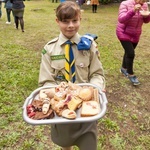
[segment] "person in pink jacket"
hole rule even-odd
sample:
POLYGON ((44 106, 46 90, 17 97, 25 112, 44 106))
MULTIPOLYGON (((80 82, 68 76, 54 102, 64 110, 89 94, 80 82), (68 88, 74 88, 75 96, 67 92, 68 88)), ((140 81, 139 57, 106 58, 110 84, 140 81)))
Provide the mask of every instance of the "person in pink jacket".
POLYGON ((149 23, 150 21, 150 14, 148 8, 148 4, 147 6, 146 0, 128 0, 121 2, 119 9, 118 20, 116 31, 116 34, 124 50, 124 54, 122 62, 122 66, 120 71, 126 76, 127 76, 133 85, 139 85, 140 83, 135 75, 134 76, 133 66, 135 55, 135 49, 138 44, 142 31, 142 27, 143 23, 149 23))

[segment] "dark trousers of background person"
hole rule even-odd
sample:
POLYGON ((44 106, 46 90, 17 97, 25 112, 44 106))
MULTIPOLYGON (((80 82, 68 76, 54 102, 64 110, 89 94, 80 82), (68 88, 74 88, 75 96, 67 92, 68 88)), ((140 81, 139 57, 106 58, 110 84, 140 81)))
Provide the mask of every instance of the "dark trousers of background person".
POLYGON ((52 0, 52 3, 57 2, 55 3, 59 2, 56 0, 52 0))
POLYGON ((133 69, 133 64, 135 56, 135 49, 138 43, 133 43, 129 41, 122 41, 120 40, 121 43, 123 48, 124 48, 124 54, 122 63, 122 67, 127 69, 127 72, 132 75, 134 74, 133 69))
POLYGON ((11 16, 10 18, 12 10, 13 9, 6 9, 7 19, 8 22, 11 22, 11 16))
POLYGON ((23 17, 19 17, 15 16, 14 18, 15 18, 16 29, 18 29, 19 23, 20 20, 20 24, 22 32, 24 32, 24 22, 23 17))
POLYGON ((16 28, 17 30, 19 26, 19 22, 20 24, 20 26, 23 33, 24 31, 24 22, 23 18, 24 12, 24 8, 20 9, 12 9, 13 14, 15 22, 16 28))
POLYGON ((2 2, 0 0, 0 19, 2 17, 2 13, 1 9, 2 5, 2 2))
POLYGON ((97 5, 94 5, 93 3, 92 8, 93 13, 96 13, 97 11, 97 5))

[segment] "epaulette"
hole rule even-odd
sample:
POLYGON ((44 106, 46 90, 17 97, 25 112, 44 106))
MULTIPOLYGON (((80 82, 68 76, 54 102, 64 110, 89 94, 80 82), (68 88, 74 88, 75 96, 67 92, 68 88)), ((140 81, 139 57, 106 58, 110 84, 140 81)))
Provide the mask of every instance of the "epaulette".
POLYGON ((88 33, 82 36, 85 37, 91 40, 92 41, 96 40, 98 37, 98 36, 94 34, 90 34, 88 33))
MULTIPOLYGON (((46 45, 49 45, 58 41, 58 38, 59 37, 55 38, 47 43, 45 46, 46 48, 46 45)), ((42 51, 42 53, 43 55, 47 53, 47 50, 44 48, 42 51)))
POLYGON ((57 38, 59 37, 55 38, 47 43, 49 45, 58 41, 59 38, 57 38))

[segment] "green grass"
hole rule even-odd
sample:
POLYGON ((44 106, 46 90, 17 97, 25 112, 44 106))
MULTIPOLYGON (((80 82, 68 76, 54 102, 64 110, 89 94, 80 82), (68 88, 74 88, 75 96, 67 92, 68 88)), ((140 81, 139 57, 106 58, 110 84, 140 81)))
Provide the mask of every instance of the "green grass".
MULTIPOLYGON (((60 148, 52 142, 50 136, 50 129, 48 125, 38 126, 33 126, 24 122, 22 116, 22 107, 26 98, 30 95, 30 93, 38 87, 38 78, 41 55, 41 51, 47 42, 59 35, 59 29, 55 21, 55 13, 54 9, 58 6, 58 3, 52 3, 48 1, 25 1, 25 5, 26 5, 24 18, 25 24, 25 33, 22 33, 20 29, 18 31, 14 28, 13 19, 11 25, 5 25, 6 17, 5 8, 2 9, 3 13, 2 19, 0 21, 0 103, 0 150, 10 150, 14 149, 19 150, 41 150, 46 149, 57 150, 60 148)), ((144 25, 140 42, 136 50, 136 57, 134 65, 135 72, 138 76, 142 84, 138 87, 133 87, 128 80, 119 73, 123 52, 122 48, 115 34, 115 29, 117 21, 118 10, 119 4, 111 4, 109 5, 100 5, 98 8, 98 13, 93 14, 90 6, 83 6, 82 21, 81 23, 80 34, 91 33, 99 35, 97 41, 101 56, 101 60, 105 71, 106 81, 106 93, 108 101, 108 107, 106 115, 98 121, 98 150, 150 150, 150 114, 149 110, 150 100, 149 92, 150 84, 149 80, 150 72, 149 74, 150 67, 149 62, 150 54, 149 50, 150 28, 150 24, 144 25)), ((74 150, 78 150, 76 146, 74 150)))

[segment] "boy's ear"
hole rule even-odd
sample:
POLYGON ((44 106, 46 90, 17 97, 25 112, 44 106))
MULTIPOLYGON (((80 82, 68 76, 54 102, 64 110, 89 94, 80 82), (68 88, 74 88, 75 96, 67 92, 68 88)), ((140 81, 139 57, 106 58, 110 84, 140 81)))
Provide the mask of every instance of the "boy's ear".
POLYGON ((57 19, 56 17, 56 22, 59 23, 58 17, 57 19))

